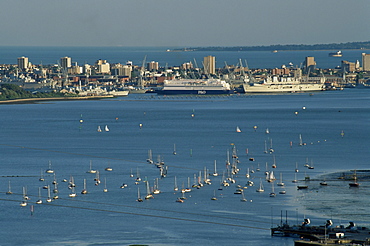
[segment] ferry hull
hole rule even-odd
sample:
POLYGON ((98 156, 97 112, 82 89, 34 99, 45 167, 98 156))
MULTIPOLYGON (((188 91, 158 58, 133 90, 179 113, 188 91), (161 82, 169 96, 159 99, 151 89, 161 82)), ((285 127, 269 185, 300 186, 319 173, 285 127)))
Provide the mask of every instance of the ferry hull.
POLYGON ((256 84, 252 85, 246 84, 242 87, 244 87, 244 92, 247 93, 286 93, 305 92, 320 91, 324 90, 324 85, 322 84, 281 84, 283 85, 275 84, 256 84))
POLYGON ((230 94, 233 92, 230 90, 200 90, 202 89, 196 90, 198 89, 194 89, 192 90, 161 90, 157 91, 157 94, 166 95, 181 95, 185 94, 200 95, 217 95, 226 94, 230 94))

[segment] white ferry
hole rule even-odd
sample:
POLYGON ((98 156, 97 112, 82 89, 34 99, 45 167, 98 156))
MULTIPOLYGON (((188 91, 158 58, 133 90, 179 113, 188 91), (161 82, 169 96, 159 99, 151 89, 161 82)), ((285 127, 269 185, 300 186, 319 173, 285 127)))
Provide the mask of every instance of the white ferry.
POLYGON ((273 77, 268 77, 261 82, 255 83, 244 83, 243 87, 246 94, 247 93, 286 93, 303 92, 320 91, 324 90, 325 85, 324 82, 325 82, 323 77, 319 82, 314 82, 306 81, 303 79, 299 79, 292 77, 281 77, 275 76, 273 77))
POLYGON ((232 91, 229 83, 225 82, 224 80, 216 79, 176 79, 172 80, 165 80, 163 88, 156 93, 161 94, 166 94, 170 95, 179 94, 190 94, 205 95, 212 94, 210 95, 219 94, 228 94, 232 93, 232 91))

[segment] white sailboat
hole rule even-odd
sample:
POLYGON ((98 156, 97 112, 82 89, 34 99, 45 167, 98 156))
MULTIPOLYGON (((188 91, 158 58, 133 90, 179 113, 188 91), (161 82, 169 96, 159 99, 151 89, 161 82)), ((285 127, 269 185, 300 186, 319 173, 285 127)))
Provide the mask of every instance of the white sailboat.
POLYGON ((23 187, 23 199, 21 203, 20 202, 20 206, 25 207, 23 206, 27 206, 27 199, 28 201, 27 197, 25 187, 23 187))
POLYGON ((92 162, 90 159, 90 167, 88 171, 86 172, 89 173, 96 173, 97 171, 93 169, 92 168, 92 162))
POLYGON ((106 132, 109 132, 110 131, 107 125, 105 125, 105 128, 104 128, 106 132))
POLYGON ((294 174, 294 181, 293 179, 292 183, 297 183, 298 181, 296 175, 296 171, 294 174))
POLYGON ((244 191, 245 190, 241 189, 241 193, 242 197, 241 200, 242 202, 246 202, 248 200, 245 198, 244 191))
POLYGON ((360 185, 357 181, 357 174, 355 169, 354 172, 354 176, 353 174, 354 180, 354 182, 349 183, 349 186, 352 187, 359 187, 360 185))
POLYGON ((50 187, 48 184, 47 187, 48 197, 46 201, 50 203, 51 202, 52 202, 51 196, 50 187))
POLYGON ((113 171, 113 169, 110 165, 110 163, 109 161, 107 168, 106 166, 105 171, 113 171))
POLYGON ((265 133, 268 134, 270 133, 268 128, 266 128, 265 133))
POLYGON ((150 148, 148 151, 148 156, 147 161, 149 164, 153 164, 152 154, 152 150, 150 148))
POLYGON ((147 196, 146 194, 145 199, 150 199, 154 198, 150 191, 149 182, 148 180, 146 183, 147 196))
POLYGON ((71 194, 70 192, 69 197, 76 197, 75 187, 72 187, 71 194))
POLYGON ((54 171, 51 167, 52 166, 51 161, 49 161, 49 165, 48 170, 47 168, 45 172, 50 174, 55 172, 54 171))
POLYGON ((8 195, 14 194, 13 193, 11 190, 11 182, 9 179, 8 184, 8 191, 5 193, 8 195))
POLYGON ((262 179, 260 179, 260 185, 258 189, 256 189, 256 192, 264 192, 264 188, 262 183, 262 179))
POLYGON ((39 198, 36 202, 36 204, 42 204, 41 193, 41 187, 38 187, 38 198, 39 198))
POLYGON ((280 182, 276 184, 279 186, 284 186, 285 185, 282 179, 282 173, 280 173, 280 182))
POLYGON ((297 161, 296 164, 295 172, 299 172, 298 165, 297 161))
POLYGON ((176 144, 174 144, 173 151, 173 155, 176 155, 177 154, 176 149, 176 144))
POLYGON ((41 181, 41 182, 45 180, 43 175, 43 171, 41 168, 41 171, 39 181, 41 181))
POLYGON ((218 176, 217 169, 217 162, 215 159, 214 164, 214 171, 213 176, 218 176))
POLYGON ((268 182, 272 182, 276 180, 275 176, 274 175, 273 171, 272 171, 268 172, 268 174, 266 175, 266 179, 268 182))
POLYGON ((236 132, 240 133, 241 132, 242 132, 240 128, 237 126, 236 128, 236 132))
POLYGON ((104 187, 103 192, 108 192, 107 186, 106 183, 106 176, 104 179, 104 187))
POLYGON ((178 191, 177 179, 175 175, 174 180, 174 191, 178 191))

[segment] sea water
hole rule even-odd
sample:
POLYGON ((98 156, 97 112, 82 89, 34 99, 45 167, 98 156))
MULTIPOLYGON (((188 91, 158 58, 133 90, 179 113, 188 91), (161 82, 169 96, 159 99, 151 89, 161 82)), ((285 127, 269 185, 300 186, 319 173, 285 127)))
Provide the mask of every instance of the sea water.
POLYGON ((270 237, 270 227, 281 223, 298 224, 309 216, 313 225, 323 225, 327 219, 332 219, 335 225, 344 224, 353 221, 362 226, 368 226, 370 222, 368 206, 369 182, 360 179, 360 188, 349 188, 349 180, 337 179, 344 173, 349 175, 358 169, 359 179, 362 171, 369 169, 370 95, 368 90, 349 89, 341 91, 271 95, 190 96, 133 95, 103 100, 52 101, 27 104, 12 104, 0 105, 1 122, 0 165, 1 245, 128 245, 132 244, 167 245, 293 245, 293 238, 270 237), (186 193, 185 203, 175 202, 182 195, 180 191, 174 191, 174 177, 180 190, 193 184, 201 171, 203 181, 204 169, 213 174, 216 160, 218 176, 208 176, 212 183, 186 193), (227 154, 234 150, 239 158, 239 173, 233 176, 235 182, 220 190, 223 173, 227 176, 227 154), (45 173, 50 163, 58 183, 59 199, 47 204, 47 190, 41 189, 43 204, 37 204, 39 187, 49 185, 53 188, 54 175, 45 173), (157 178, 161 193, 141 203, 137 202, 139 187, 142 199, 146 194, 146 181, 152 188, 157 178), (162 160, 168 167, 167 177, 161 178, 158 167, 146 161, 150 149, 153 155, 153 161, 162 160), (77 197, 70 199, 68 185, 63 179, 69 180, 72 175, 75 181, 77 197), (26 207, 20 207, 23 186, 31 199, 26 207), (265 180, 265 171, 274 171, 277 180, 271 184, 265 180), (241 202, 241 194, 234 194, 238 185, 243 186, 247 202, 241 202), (101 183, 95 186, 96 174, 87 173, 91 164, 93 169, 99 171, 101 183), (298 185, 308 185, 308 190, 297 190, 297 184, 290 182, 296 177, 299 181, 298 185), (261 179, 266 192, 256 193, 261 179), (88 194, 80 194, 86 178, 88 194), (103 129, 106 124, 111 131, 97 132, 98 125, 103 129), (281 174, 286 187, 277 186, 281 174), (9 180, 13 194, 6 195, 9 180), (275 151, 265 153, 265 143, 275 151), (320 186, 319 182, 325 179, 329 186, 320 186), (110 172, 103 170, 108 166, 114 169, 110 172), (273 188, 277 196, 269 197, 273 188), (307 161, 314 169, 304 167, 307 161), (105 179, 108 191, 103 193, 105 179), (254 182, 254 186, 246 186, 248 181, 254 182), (250 178, 245 177, 249 167, 250 172, 250 178), (138 175, 142 181, 134 184, 138 175), (210 200, 216 193, 217 201, 210 200), (45 181, 39 181, 42 172, 45 181), (308 175, 312 181, 303 181, 308 175), (283 188, 287 194, 278 194, 283 188), (295 173, 296 164, 300 172, 295 173), (242 132, 236 132, 238 126, 242 132))
POLYGON ((351 62, 362 61, 361 54, 370 52, 370 50, 343 50, 343 57, 329 57, 329 51, 325 50, 319 51, 315 50, 303 51, 280 51, 276 53, 268 51, 242 51, 238 52, 232 51, 206 51, 178 52, 167 52, 167 49, 179 48, 177 47, 0 47, 0 64, 17 64, 17 58, 23 56, 28 57, 31 63, 47 65, 60 63, 60 58, 67 56, 71 57, 73 63, 77 62, 81 66, 86 63, 93 64, 99 59, 107 60, 108 63, 119 63, 124 64, 128 61, 132 61, 134 65, 141 66, 144 60, 147 62, 154 61, 158 62, 161 67, 166 67, 179 66, 184 63, 188 62, 192 62, 195 67, 202 68, 203 57, 211 55, 216 57, 216 67, 220 68, 226 65, 240 65, 240 60, 244 67, 255 68, 279 68, 283 65, 287 66, 302 67, 305 57, 310 56, 314 57, 318 68, 333 68, 341 66, 341 61, 346 60, 351 62))

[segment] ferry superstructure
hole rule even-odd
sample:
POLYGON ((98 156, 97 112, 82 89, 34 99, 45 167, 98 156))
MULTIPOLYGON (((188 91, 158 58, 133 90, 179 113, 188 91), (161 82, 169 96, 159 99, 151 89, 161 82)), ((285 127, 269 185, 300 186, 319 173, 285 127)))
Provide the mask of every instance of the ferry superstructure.
POLYGON ((243 86, 245 93, 286 93, 303 92, 320 91, 324 90, 325 86, 323 77, 320 81, 310 82, 303 79, 299 79, 294 77, 282 77, 274 76, 272 77, 268 77, 261 82, 255 83, 244 83, 243 86))
POLYGON ((228 94, 232 93, 232 91, 229 83, 225 82, 224 80, 216 79, 176 79, 172 80, 165 80, 163 88, 156 93, 163 94, 167 94, 171 95, 176 94, 190 94, 205 95, 212 94, 210 95, 219 94, 228 94))

